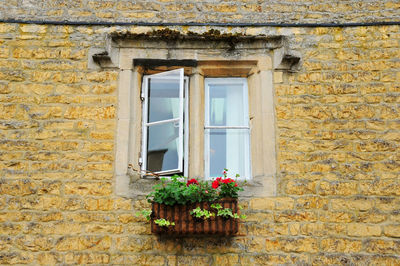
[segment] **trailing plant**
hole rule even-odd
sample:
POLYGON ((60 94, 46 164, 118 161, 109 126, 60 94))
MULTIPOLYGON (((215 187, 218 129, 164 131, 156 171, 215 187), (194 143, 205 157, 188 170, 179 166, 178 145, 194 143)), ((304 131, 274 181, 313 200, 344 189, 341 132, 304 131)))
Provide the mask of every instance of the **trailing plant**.
POLYGON ((171 222, 163 218, 159 219, 154 220, 154 221, 157 225, 161 227, 166 227, 173 226, 176 224, 173 222, 171 222))
POLYGON ((233 218, 238 219, 244 220, 247 219, 247 216, 243 214, 239 215, 236 213, 234 213, 233 216, 233 218))
POLYGON ((212 205, 211 203, 211 208, 213 208, 217 210, 219 210, 223 208, 221 205, 222 204, 217 203, 213 203, 212 205))
POLYGON ((198 207, 194 209, 189 213, 196 218, 202 219, 205 220, 210 218, 211 217, 215 216, 215 214, 205 209, 200 209, 202 208, 198 207))
MULTIPOLYGON (((223 208, 220 203, 215 203, 211 205, 211 207, 217 210, 217 216, 220 216, 224 218, 228 218, 243 219, 243 220, 247 218, 246 215, 238 215, 237 213, 233 213, 231 208, 223 208)), ((243 209, 242 208, 239 204, 239 209, 243 209)))
POLYGON ((148 209, 146 209, 136 212, 136 216, 141 216, 145 218, 149 221, 151 218, 152 210, 148 209))
POLYGON ((224 218, 228 218, 232 217, 233 219, 233 214, 231 209, 229 208, 225 208, 223 209, 219 209, 217 213, 217 216, 220 216, 224 218))

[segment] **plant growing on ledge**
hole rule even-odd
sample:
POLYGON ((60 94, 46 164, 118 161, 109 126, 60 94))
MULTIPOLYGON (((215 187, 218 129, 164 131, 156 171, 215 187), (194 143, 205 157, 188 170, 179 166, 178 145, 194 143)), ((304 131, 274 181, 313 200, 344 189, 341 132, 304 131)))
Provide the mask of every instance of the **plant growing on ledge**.
MULTIPOLYGON (((211 208, 213 208, 217 210, 217 216, 220 216, 227 219, 230 218, 239 219, 243 219, 243 220, 247 218, 246 215, 238 215, 237 213, 233 213, 231 208, 223 208, 219 203, 215 203, 211 205, 211 208)), ((240 209, 241 209, 240 205, 239 208, 240 209)))
POLYGON ((171 222, 163 218, 161 219, 154 220, 154 224, 155 222, 158 226, 163 227, 173 226, 176 224, 173 222, 171 222))
POLYGON ((214 216, 215 216, 215 214, 205 209, 200 209, 202 208, 198 207, 197 208, 190 211, 190 214, 196 218, 203 219, 205 220, 210 218, 214 216))
MULTIPOLYGON (((182 234, 215 234, 232 235, 238 232, 238 218, 243 219, 246 217, 239 215, 237 200, 239 191, 243 190, 234 179, 227 177, 227 169, 225 169, 222 177, 218 177, 211 181, 200 181, 193 178, 190 179, 175 175, 169 179, 162 178, 160 183, 154 186, 152 192, 147 195, 147 199, 152 205, 151 221, 153 233, 182 234), (160 228, 160 222, 155 222, 163 219, 169 222, 168 229, 160 228)), ((165 226, 165 221, 162 225, 165 226)))
POLYGON ((139 211, 141 212, 136 212, 136 216, 144 216, 142 217, 146 218, 147 221, 150 221, 151 219, 152 210, 144 209, 146 210, 139 211))

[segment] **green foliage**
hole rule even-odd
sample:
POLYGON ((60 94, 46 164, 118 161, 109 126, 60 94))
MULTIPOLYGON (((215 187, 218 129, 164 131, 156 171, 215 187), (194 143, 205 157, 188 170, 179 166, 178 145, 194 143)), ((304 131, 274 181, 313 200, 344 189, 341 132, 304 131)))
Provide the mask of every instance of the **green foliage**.
POLYGON ((186 189, 186 183, 180 180, 180 176, 174 175, 169 183, 167 178, 162 178, 160 184, 158 184, 153 187, 154 191, 147 195, 149 202, 152 202, 149 198, 153 197, 152 201, 156 202, 161 204, 162 203, 168 205, 182 204, 186 204, 187 200, 184 196, 184 192, 186 189))
POLYGON ((215 179, 212 183, 208 181, 198 181, 193 178, 189 180, 187 178, 176 175, 172 176, 170 179, 162 178, 160 183, 154 186, 152 192, 147 195, 148 202, 154 202, 171 206, 179 204, 184 205, 189 203, 212 202, 225 197, 232 198, 238 198, 238 192, 243 190, 233 178, 227 178, 227 169, 225 169, 224 174, 225 178, 219 177, 215 179))
POLYGON ((220 216, 227 219, 229 218, 240 219, 244 220, 247 218, 246 215, 238 215, 237 213, 233 213, 231 208, 221 208, 223 207, 219 204, 212 204, 211 207, 216 209, 217 211, 217 216, 220 216))
POLYGON ((202 208, 198 207, 197 208, 192 210, 190 213, 192 215, 197 218, 200 218, 204 220, 209 219, 211 217, 215 216, 215 214, 205 209, 200 209, 202 208))
POLYGON ((217 213, 217 216, 220 216, 224 218, 228 218, 232 217, 233 219, 233 214, 231 209, 229 208, 225 208, 223 209, 219 209, 217 213))
MULTIPOLYGON (((246 215, 240 215, 236 213, 233 213, 232 209, 228 208, 223 208, 221 204, 217 203, 213 203, 212 205, 211 203, 211 208, 216 210, 216 214, 216 215, 227 219, 229 218, 240 219, 244 220, 247 218, 246 215)), ((200 207, 196 207, 198 208, 191 210, 190 214, 197 218, 207 219, 211 217, 215 216, 215 213, 209 211, 205 209, 201 209, 200 207)), ((238 207, 241 208, 241 206, 238 207)))
POLYGON ((243 214, 239 215, 236 213, 234 213, 233 216, 234 219, 239 219, 243 220, 247 219, 247 216, 243 214))
POLYGON ((166 227, 173 226, 176 224, 173 222, 171 222, 163 218, 159 219, 154 220, 155 224, 156 224, 161 227, 166 227))
POLYGON ((211 203, 211 208, 213 208, 217 210, 219 210, 223 208, 221 205, 222 204, 217 203, 213 203, 212 205, 211 203))
POLYGON ((215 201, 218 197, 218 196, 216 192, 207 181, 200 181, 198 185, 192 184, 188 186, 184 192, 184 196, 187 200, 187 202, 192 203, 206 202, 210 202, 215 201))
POLYGON ((144 209, 146 210, 141 210, 140 212, 136 212, 136 216, 140 216, 144 217, 149 221, 151 218, 152 210, 148 209, 144 209))
POLYGON ((184 205, 189 203, 206 202, 212 202, 218 199, 218 195, 216 190, 212 188, 210 183, 206 181, 202 181, 197 184, 187 184, 186 178, 177 175, 173 175, 169 181, 166 177, 161 179, 161 183, 154 186, 152 192, 147 195, 148 202, 155 202, 172 206, 178 204, 184 205))

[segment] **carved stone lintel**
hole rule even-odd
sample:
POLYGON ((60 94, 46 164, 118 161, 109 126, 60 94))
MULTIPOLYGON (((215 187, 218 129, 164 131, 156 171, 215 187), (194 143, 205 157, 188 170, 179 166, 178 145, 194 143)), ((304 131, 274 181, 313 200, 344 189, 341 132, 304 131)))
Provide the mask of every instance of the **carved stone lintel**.
POLYGON ((110 68, 121 68, 125 69, 130 67, 126 60, 120 56, 120 52, 131 48, 150 49, 167 49, 173 53, 186 53, 189 57, 183 59, 199 59, 190 56, 186 51, 210 49, 227 53, 227 57, 235 58, 233 51, 240 55, 244 53, 250 53, 256 49, 265 49, 273 52, 273 69, 291 72, 297 72, 301 64, 301 53, 290 49, 290 43, 287 36, 279 35, 275 35, 267 36, 263 35, 257 36, 249 36, 241 34, 236 35, 232 34, 222 34, 217 31, 211 31, 201 34, 194 33, 186 34, 173 30, 165 29, 151 32, 137 34, 119 33, 112 33, 106 36, 106 47, 102 50, 93 52, 90 59, 95 65, 91 67, 110 68), (120 57, 122 61, 119 63, 120 57))

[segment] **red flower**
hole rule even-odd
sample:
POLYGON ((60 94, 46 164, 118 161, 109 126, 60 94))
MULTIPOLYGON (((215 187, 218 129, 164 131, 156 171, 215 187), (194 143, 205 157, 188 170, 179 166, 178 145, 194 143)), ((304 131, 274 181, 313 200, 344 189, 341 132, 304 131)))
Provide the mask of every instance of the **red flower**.
POLYGON ((187 182, 187 186, 191 185, 192 184, 199 185, 198 181, 197 180, 193 178, 193 179, 188 180, 187 182))
POLYGON ((227 179, 223 179, 221 182, 225 184, 234 183, 235 183, 235 180, 234 180, 230 178, 225 178, 227 179))
POLYGON ((216 180, 212 182, 212 188, 217 189, 219 186, 219 182, 220 181, 216 180))

